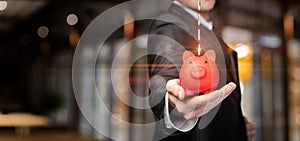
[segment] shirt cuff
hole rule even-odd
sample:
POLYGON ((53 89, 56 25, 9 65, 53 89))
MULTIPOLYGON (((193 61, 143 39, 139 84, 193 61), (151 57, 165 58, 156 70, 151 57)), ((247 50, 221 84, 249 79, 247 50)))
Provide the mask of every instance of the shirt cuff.
POLYGON ((173 128, 180 131, 185 132, 190 131, 196 125, 199 118, 197 118, 190 120, 186 120, 183 115, 184 114, 179 113, 176 109, 175 107, 170 113, 169 110, 169 103, 168 92, 166 92, 165 99, 165 104, 164 113, 165 121, 164 119, 167 128, 173 128))

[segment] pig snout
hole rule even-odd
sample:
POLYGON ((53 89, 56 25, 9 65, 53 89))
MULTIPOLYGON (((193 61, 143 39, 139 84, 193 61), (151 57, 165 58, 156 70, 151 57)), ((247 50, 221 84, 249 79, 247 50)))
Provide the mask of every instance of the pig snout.
POLYGON ((192 73, 191 71, 193 77, 196 78, 201 78, 205 76, 206 74, 206 69, 203 67, 196 67, 192 69, 192 73))

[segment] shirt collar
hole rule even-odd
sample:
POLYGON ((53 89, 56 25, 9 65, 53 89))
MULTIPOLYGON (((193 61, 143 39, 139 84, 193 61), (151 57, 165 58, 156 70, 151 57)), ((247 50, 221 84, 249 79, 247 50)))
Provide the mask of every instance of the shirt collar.
MULTIPOLYGON (((179 2, 175 0, 174 2, 173 0, 173 3, 181 7, 182 8, 188 13, 192 16, 197 20, 198 20, 198 13, 190 8, 187 7, 179 2)), ((206 21, 200 14, 200 21, 203 26, 210 30, 214 29, 213 28, 213 24, 210 20, 210 22, 206 21)))

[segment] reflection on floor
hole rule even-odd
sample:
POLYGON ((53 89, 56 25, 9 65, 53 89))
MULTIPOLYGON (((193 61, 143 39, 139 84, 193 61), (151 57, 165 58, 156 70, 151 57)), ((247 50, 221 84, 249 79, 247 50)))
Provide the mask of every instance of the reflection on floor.
POLYGON ((83 135, 79 135, 78 133, 74 133, 63 131, 37 131, 33 132, 29 135, 23 136, 17 135, 13 132, 2 131, 1 133, 0 131, 0 140, 3 141, 100 141, 96 139, 95 138, 83 135))

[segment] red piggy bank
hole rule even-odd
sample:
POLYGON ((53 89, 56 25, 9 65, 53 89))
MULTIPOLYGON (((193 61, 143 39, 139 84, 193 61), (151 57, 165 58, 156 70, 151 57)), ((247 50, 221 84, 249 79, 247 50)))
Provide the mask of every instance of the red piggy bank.
POLYGON ((179 77, 180 81, 180 85, 184 88, 186 97, 187 96, 191 96, 197 93, 207 94, 214 90, 217 86, 219 81, 219 75, 217 66, 215 62, 216 58, 216 54, 214 50, 209 50, 202 56, 195 56, 192 52, 188 51, 185 51, 182 56, 183 60, 183 64, 180 70, 180 74, 179 77))

